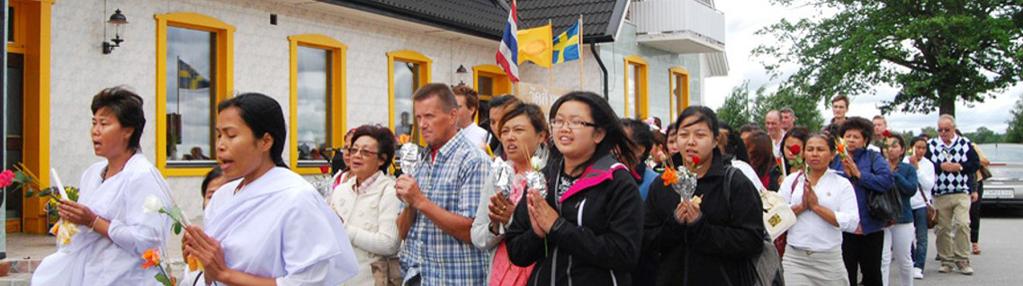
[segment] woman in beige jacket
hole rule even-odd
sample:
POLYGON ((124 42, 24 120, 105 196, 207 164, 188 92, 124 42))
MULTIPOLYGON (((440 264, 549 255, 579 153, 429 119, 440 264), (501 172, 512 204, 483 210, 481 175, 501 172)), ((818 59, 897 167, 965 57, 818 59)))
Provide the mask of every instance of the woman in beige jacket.
POLYGON ((396 223, 400 203, 395 194, 395 178, 385 173, 395 153, 394 136, 388 128, 366 125, 357 128, 352 136, 351 146, 345 151, 350 157, 348 177, 354 179, 346 179, 334 189, 329 201, 330 206, 342 220, 355 252, 359 267, 359 273, 344 284, 348 285, 374 285, 374 279, 371 264, 378 263, 385 263, 397 253, 400 243, 396 223))

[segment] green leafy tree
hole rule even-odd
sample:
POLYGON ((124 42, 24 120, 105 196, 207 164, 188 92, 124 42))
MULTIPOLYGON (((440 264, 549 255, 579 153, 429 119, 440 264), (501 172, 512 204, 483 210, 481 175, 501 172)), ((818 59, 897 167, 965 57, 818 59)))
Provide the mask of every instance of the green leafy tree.
POLYGON ((977 128, 977 130, 973 132, 969 132, 963 135, 968 138, 973 142, 977 144, 994 143, 1001 143, 1004 136, 996 133, 994 131, 982 126, 977 128))
POLYGON ((824 121, 823 117, 818 108, 819 98, 800 95, 798 90, 787 88, 781 88, 771 93, 766 93, 763 87, 757 90, 757 96, 754 103, 754 118, 758 118, 762 120, 770 110, 779 110, 786 107, 791 108, 797 117, 795 125, 807 128, 812 132, 817 131, 822 129, 824 121))
POLYGON ((728 124, 733 128, 737 129, 756 120, 751 116, 752 104, 748 88, 749 82, 745 81, 742 85, 734 87, 722 106, 715 110, 720 121, 728 124))
POLYGON ((997 92, 1020 81, 1023 76, 1023 6, 1019 0, 877 0, 771 0, 776 5, 813 8, 819 11, 836 11, 829 16, 815 16, 791 21, 786 19, 757 31, 759 35, 768 35, 778 39, 777 43, 762 45, 754 49, 753 54, 764 59, 762 64, 777 78, 783 67, 795 65, 799 69, 785 79, 784 86, 808 95, 829 99, 838 94, 857 95, 874 93, 877 86, 891 86, 901 89, 894 99, 879 106, 884 114, 893 111, 928 113, 934 111, 955 115, 955 102, 960 101, 970 104, 983 101, 997 92))
POLYGON ((1012 117, 1008 122, 1008 128, 1007 128, 1005 141, 1011 143, 1023 143, 1023 97, 1020 97, 1016 102, 1011 112, 1012 117))

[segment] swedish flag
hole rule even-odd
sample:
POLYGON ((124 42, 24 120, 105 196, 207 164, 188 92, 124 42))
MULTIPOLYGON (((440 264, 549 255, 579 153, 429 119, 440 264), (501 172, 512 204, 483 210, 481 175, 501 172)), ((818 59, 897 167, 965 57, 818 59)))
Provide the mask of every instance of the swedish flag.
POLYGON ((210 82, 197 71, 179 58, 178 61, 178 74, 179 88, 188 89, 192 90, 210 87, 210 82))
POLYGON ((555 64, 566 62, 579 59, 579 48, 580 44, 579 39, 579 23, 576 23, 565 31, 553 39, 554 43, 554 50, 552 54, 553 57, 552 62, 555 64))

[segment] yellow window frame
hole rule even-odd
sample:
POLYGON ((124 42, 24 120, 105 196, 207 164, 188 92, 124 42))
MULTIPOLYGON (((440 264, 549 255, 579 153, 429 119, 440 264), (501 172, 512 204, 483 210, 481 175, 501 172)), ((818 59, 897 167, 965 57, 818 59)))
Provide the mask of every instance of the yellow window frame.
POLYGON ((683 67, 674 67, 669 69, 669 91, 671 102, 671 117, 674 118, 680 115, 681 111, 688 107, 690 104, 690 91, 689 89, 690 85, 689 81, 690 77, 688 70, 683 67), (682 93, 678 94, 673 88, 680 85, 682 93), (680 77, 684 79, 681 83, 677 80, 680 77))
POLYGON ((646 60, 639 56, 634 55, 624 56, 624 90, 623 95, 625 98, 625 117, 630 117, 633 110, 629 110, 629 102, 634 99, 629 98, 629 91, 630 67, 633 65, 637 66, 637 73, 635 83, 637 89, 635 107, 639 113, 634 116, 640 119, 646 118, 648 114, 648 64, 646 60))
MULTIPOLYGON (((399 50, 386 53, 388 60, 388 119, 389 127, 393 132, 395 129, 395 104, 394 61, 400 61, 410 62, 420 65, 420 84, 423 85, 430 82, 431 78, 432 63, 432 59, 416 51, 410 50, 399 50)), ((413 126, 413 129, 417 128, 413 126)))
MULTIPOLYGON (((167 97, 166 90, 167 84, 166 75, 167 31, 169 26, 199 30, 215 33, 215 64, 213 85, 215 94, 215 102, 211 103, 215 106, 230 96, 233 89, 233 35, 235 27, 210 16, 188 12, 179 12, 154 15, 157 24, 156 47, 156 126, 156 165, 164 176, 203 176, 213 167, 168 167, 166 149, 167 144, 166 132, 168 123, 165 118, 167 97)), ((211 151, 211 155, 216 153, 211 151)))
MULTIPOLYGON (((472 68, 473 72, 473 89, 479 93, 479 78, 482 76, 493 78, 492 83, 493 94, 487 95, 480 94, 479 101, 490 101, 494 95, 495 96, 512 93, 512 84, 506 73, 499 66, 490 64, 483 64, 481 65, 477 65, 472 68)), ((475 119, 478 124, 479 121, 479 115, 478 113, 475 119)))
POLYGON ((319 167, 300 167, 298 163, 298 151, 297 136, 298 132, 297 109, 297 91, 298 81, 297 76, 298 50, 300 46, 326 50, 330 52, 331 81, 331 88, 329 92, 330 102, 330 137, 327 143, 334 148, 338 148, 343 141, 343 136, 346 131, 346 112, 345 108, 346 96, 346 45, 339 41, 321 34, 302 34, 289 36, 290 65, 289 72, 290 83, 289 94, 289 141, 290 165, 297 173, 306 175, 321 174, 319 167))

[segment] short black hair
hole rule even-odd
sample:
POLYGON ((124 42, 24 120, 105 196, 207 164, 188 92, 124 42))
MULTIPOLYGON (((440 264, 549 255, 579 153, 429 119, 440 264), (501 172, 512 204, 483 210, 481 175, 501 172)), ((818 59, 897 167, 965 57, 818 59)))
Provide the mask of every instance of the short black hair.
POLYGON ((395 155, 395 152, 397 145, 394 134, 388 128, 376 125, 364 125, 355 129, 350 145, 352 144, 361 137, 368 136, 377 141, 378 149, 378 158, 384 162, 379 168, 379 170, 386 173, 389 166, 395 155))
POLYGON ((219 166, 215 165, 206 175, 202 181, 201 186, 201 192, 204 199, 207 193, 207 189, 210 183, 214 180, 218 178, 223 176, 223 171, 219 166))
POLYGON ((631 138, 633 142, 643 147, 645 152, 641 156, 642 161, 648 158, 654 144, 653 133, 650 126, 640 120, 632 118, 622 118, 623 127, 631 132, 631 138))
POLYGON ((140 149, 140 139, 143 132, 146 121, 143 109, 143 99, 135 93, 122 86, 116 86, 103 89, 93 97, 91 105, 92 114, 95 115, 101 108, 108 108, 115 116, 122 127, 128 128, 132 128, 133 130, 128 142, 128 149, 136 151, 140 149))
POLYGON ((273 139, 269 156, 276 166, 283 167, 287 167, 283 160, 282 155, 286 140, 287 132, 287 126, 284 118, 283 111, 279 103, 269 96, 259 93, 245 93, 226 100, 218 105, 218 113, 232 107, 239 109, 239 113, 244 122, 252 131, 255 138, 260 138, 268 133, 273 139))
POLYGON ((706 123, 715 138, 719 135, 719 122, 715 112, 708 107, 704 106, 695 105, 687 108, 679 115, 675 123, 677 128, 684 128, 689 126, 682 126, 682 122, 689 117, 696 117, 696 120, 689 124, 694 125, 700 123, 706 123))
MULTIPOLYGON (((525 115, 536 133, 545 133, 549 134, 548 126, 542 110, 538 105, 530 103, 523 103, 512 106, 514 107, 503 115, 500 122, 498 124, 500 130, 509 120, 520 115, 525 115)), ((493 132, 499 136, 500 136, 501 132, 499 129, 493 132)))
POLYGON ((491 109, 503 106, 509 104, 517 104, 521 102, 520 100, 513 95, 509 94, 505 94, 491 98, 488 104, 491 109))
POLYGON ((856 116, 848 118, 840 127, 838 137, 843 137, 848 131, 853 130, 857 130, 863 135, 865 142, 864 146, 869 145, 874 135, 873 128, 873 123, 865 118, 856 116))

